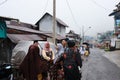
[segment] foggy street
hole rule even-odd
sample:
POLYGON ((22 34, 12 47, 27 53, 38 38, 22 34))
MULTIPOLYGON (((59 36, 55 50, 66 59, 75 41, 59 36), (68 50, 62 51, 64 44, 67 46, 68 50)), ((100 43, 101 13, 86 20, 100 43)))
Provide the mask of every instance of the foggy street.
POLYGON ((83 62, 82 75, 82 80, 120 80, 120 67, 119 67, 108 59, 109 58, 104 57, 105 52, 102 50, 95 48, 93 49, 91 49, 91 53, 89 57, 88 56, 88 61, 84 60, 83 62))
POLYGON ((120 0, 28 0, 0 0, 0 80, 79 80, 81 77, 81 80, 120 80, 120 0), (82 77, 78 74, 82 71, 82 77))

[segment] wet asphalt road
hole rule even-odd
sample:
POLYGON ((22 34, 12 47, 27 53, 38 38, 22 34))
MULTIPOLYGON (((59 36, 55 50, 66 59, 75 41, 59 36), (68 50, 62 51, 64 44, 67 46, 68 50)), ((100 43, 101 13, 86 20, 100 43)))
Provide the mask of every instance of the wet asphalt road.
POLYGON ((120 68, 118 67, 116 67, 118 66, 107 59, 107 58, 103 56, 105 54, 104 51, 96 48, 92 49, 91 48, 91 53, 89 57, 88 56, 88 61, 84 60, 83 62, 82 73, 82 80, 120 80, 120 68))

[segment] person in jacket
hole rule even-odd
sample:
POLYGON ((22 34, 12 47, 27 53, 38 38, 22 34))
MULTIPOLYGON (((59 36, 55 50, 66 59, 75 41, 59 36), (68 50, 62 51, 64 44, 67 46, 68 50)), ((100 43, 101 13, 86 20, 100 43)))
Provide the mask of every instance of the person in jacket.
POLYGON ((56 48, 57 52, 55 56, 55 58, 54 62, 56 62, 58 58, 60 58, 64 52, 64 51, 67 47, 67 41, 70 39, 67 38, 65 39, 64 39, 60 42, 62 43, 57 44, 56 48))
POLYGON ((61 60, 63 61, 63 65, 64 75, 65 80, 81 80, 81 76, 80 69, 82 66, 82 62, 80 54, 78 49, 76 49, 75 44, 75 42, 70 40, 67 42, 68 46, 68 47, 64 53, 62 59, 61 60))
POLYGON ((40 77, 41 71, 42 70, 41 67, 40 55, 39 54, 40 50, 38 46, 38 44, 39 46, 38 41, 34 41, 34 43, 30 46, 27 54, 24 59, 20 65, 19 69, 20 67, 20 71, 23 75, 23 77, 27 80, 38 80, 38 74, 40 77))

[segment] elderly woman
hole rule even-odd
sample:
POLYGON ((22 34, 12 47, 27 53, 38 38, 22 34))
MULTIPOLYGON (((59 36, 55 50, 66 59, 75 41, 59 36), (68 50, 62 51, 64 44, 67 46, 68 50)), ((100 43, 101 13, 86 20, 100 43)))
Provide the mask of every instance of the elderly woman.
POLYGON ((50 49, 50 45, 49 42, 46 42, 44 47, 42 51, 42 55, 45 60, 49 61, 54 60, 54 51, 53 51, 51 47, 50 49))
MULTIPOLYGON (((49 70, 51 64, 52 64, 54 59, 54 55, 55 55, 53 50, 52 49, 51 47, 50 49, 50 43, 48 42, 46 42, 44 47, 42 51, 42 55, 43 59, 47 61, 46 67, 47 65, 49 70)), ((48 74, 47 75, 48 71, 46 71, 42 73, 43 75, 44 80, 47 80, 48 74)))

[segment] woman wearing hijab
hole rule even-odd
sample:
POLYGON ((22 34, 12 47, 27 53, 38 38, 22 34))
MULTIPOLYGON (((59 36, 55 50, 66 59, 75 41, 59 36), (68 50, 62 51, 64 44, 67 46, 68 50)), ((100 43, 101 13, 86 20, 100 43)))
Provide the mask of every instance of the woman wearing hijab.
POLYGON ((50 45, 49 42, 46 42, 43 50, 42 51, 42 55, 44 59, 48 61, 53 60, 54 60, 54 53, 52 49, 51 47, 50 49, 50 45))
MULTIPOLYGON (((43 59, 47 61, 47 64, 46 65, 48 68, 49 69, 51 64, 52 64, 55 56, 53 55, 55 55, 52 49, 51 47, 50 49, 50 45, 49 42, 46 42, 44 47, 42 51, 42 53, 43 59)), ((48 71, 48 70, 46 71, 45 71, 42 73, 44 80, 47 80, 48 74, 47 75, 48 71)))
POLYGON ((20 71, 23 75, 23 77, 27 80, 39 80, 38 78, 38 74, 40 76, 42 69, 41 68, 42 64, 41 66, 40 55, 39 54, 40 50, 38 46, 38 41, 34 41, 34 45, 33 43, 29 48, 28 52, 21 64, 20 67, 20 71))

